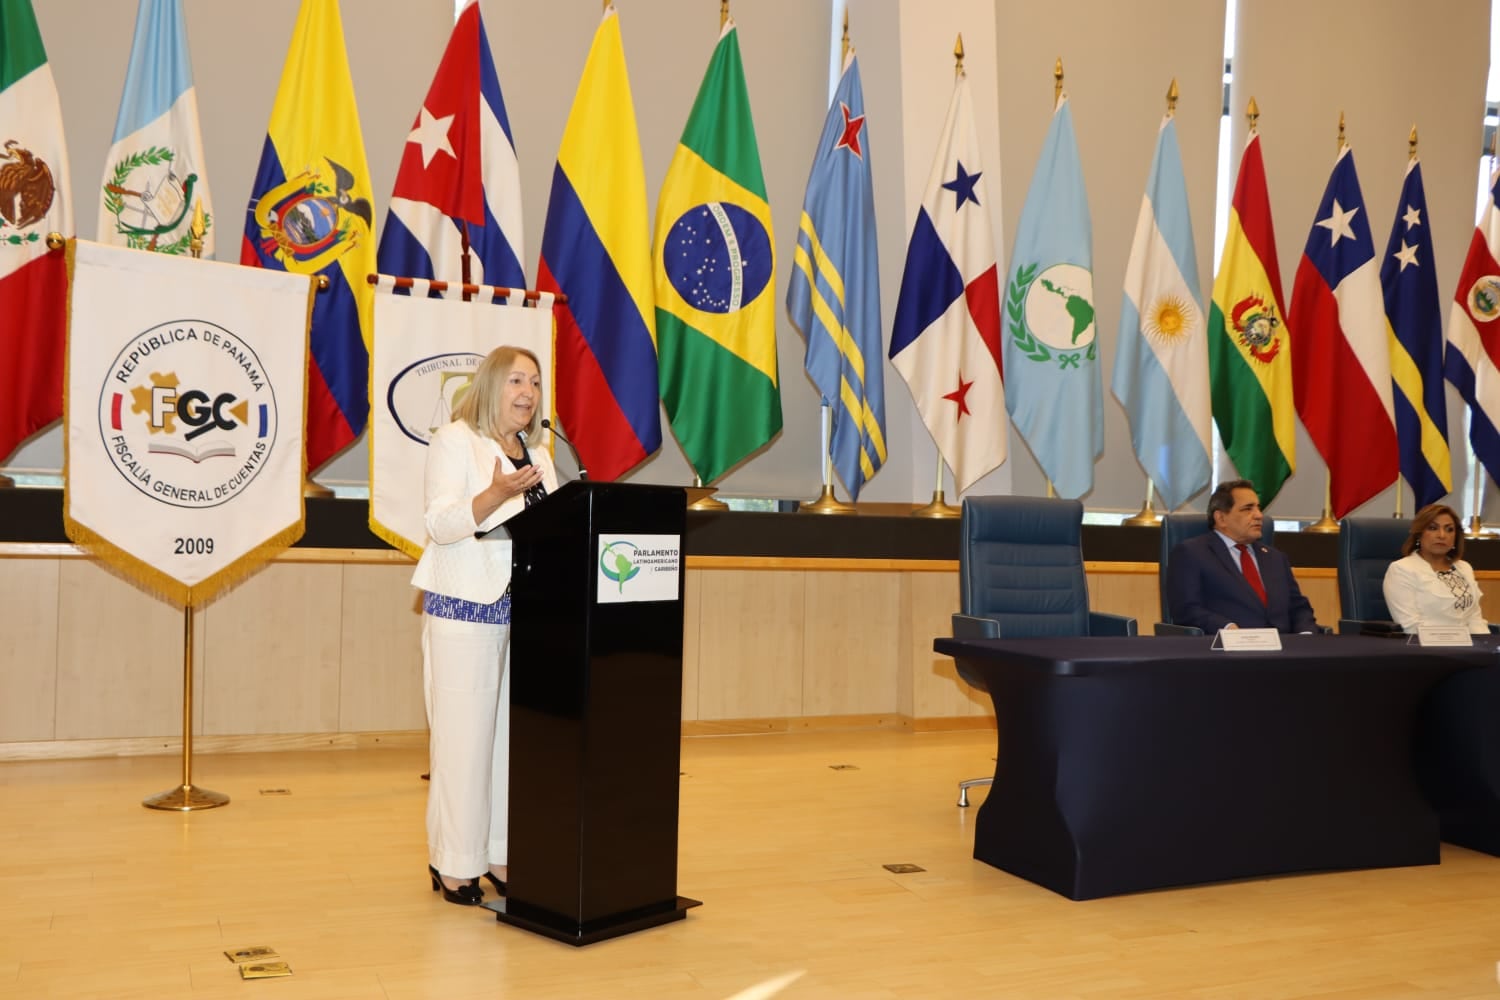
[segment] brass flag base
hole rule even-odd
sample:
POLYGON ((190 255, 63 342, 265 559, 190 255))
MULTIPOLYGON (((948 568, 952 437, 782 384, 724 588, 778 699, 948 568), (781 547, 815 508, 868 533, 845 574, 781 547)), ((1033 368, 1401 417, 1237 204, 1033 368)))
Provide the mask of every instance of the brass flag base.
POLYGON ((144 799, 142 805, 148 808, 162 810, 187 812, 214 808, 228 804, 230 800, 228 795, 188 784, 179 786, 144 799))
POLYGON ((1475 537, 1489 533, 1478 515, 1474 515, 1470 519, 1464 531, 1471 537, 1475 537))
POLYGON ((844 515, 855 514, 857 509, 852 505, 843 503, 836 498, 831 484, 825 484, 819 497, 813 502, 799 505, 799 510, 806 513, 844 515))
POLYGON ((939 488, 933 494, 932 501, 927 505, 913 510, 911 516, 940 519, 955 518, 960 515, 959 509, 949 505, 945 501, 943 489, 939 488))
POLYGON ((1149 500, 1148 501, 1143 504, 1141 511, 1131 517, 1122 520, 1122 525, 1133 526, 1154 526, 1160 524, 1162 519, 1154 510, 1149 500))
POLYGON ((729 510, 728 504, 713 497, 716 487, 693 485, 686 488, 688 501, 687 510, 729 510))
POLYGON ((15 486, 14 480, 10 477, 2 474, 0 474, 0 488, 11 488, 15 486))
POLYGON ((310 479, 304 479, 303 496, 306 498, 333 498, 335 495, 334 491, 329 488, 310 479))
POLYGON ((1320 519, 1306 526, 1302 530, 1307 533, 1339 533, 1339 522, 1334 520, 1326 507, 1320 519))

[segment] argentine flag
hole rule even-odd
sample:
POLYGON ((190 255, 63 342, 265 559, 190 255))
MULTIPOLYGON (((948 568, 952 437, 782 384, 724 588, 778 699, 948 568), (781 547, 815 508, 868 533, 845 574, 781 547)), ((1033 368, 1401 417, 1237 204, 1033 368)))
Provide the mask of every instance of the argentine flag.
POLYGON ((1196 255, 1174 118, 1169 113, 1162 122, 1127 266, 1111 390, 1127 412, 1135 455, 1169 509, 1176 509, 1206 487, 1210 481, 1211 415, 1206 318, 1196 266, 1196 255))
POLYGON ((194 213, 200 205, 204 215, 203 258, 214 257, 214 227, 181 0, 140 0, 129 62, 111 148, 106 157, 101 192, 97 238, 102 243, 173 254, 188 254, 194 213))

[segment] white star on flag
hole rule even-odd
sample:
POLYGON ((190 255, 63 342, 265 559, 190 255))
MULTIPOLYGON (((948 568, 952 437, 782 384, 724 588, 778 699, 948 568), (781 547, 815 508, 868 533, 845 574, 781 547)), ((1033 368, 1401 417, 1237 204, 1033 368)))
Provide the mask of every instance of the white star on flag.
POLYGON ((1392 254, 1392 257, 1400 261, 1400 270, 1404 271, 1405 267, 1409 264, 1413 266, 1420 266, 1416 258, 1417 246, 1409 246, 1403 239, 1400 250, 1392 254))
POLYGON ((1408 205, 1406 211, 1402 217, 1408 229, 1421 224, 1421 211, 1413 206, 1408 205))
POLYGON ((1359 210, 1358 206, 1347 211, 1343 210, 1338 200, 1334 198, 1332 211, 1329 218, 1317 221, 1316 225, 1331 230, 1330 246, 1334 245, 1342 238, 1356 239, 1349 223, 1359 210))
POLYGON ((439 152, 447 153, 451 157, 456 157, 448 138, 448 132, 455 115, 436 118, 424 105, 420 112, 418 126, 409 134, 407 142, 420 144, 424 168, 430 166, 433 158, 439 152))

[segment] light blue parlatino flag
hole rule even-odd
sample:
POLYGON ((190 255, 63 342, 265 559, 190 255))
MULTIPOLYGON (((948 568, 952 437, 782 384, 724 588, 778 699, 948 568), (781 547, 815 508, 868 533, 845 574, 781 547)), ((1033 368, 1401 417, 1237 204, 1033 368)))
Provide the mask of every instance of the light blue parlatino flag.
POLYGON ((1102 385, 1097 343, 1091 267, 1091 220, 1067 94, 1060 96, 1023 207, 1005 291, 1003 351, 1007 407, 1014 423, 1060 497, 1077 499, 1093 489, 1093 465, 1103 450, 1102 385))
POLYGON ((1175 509, 1206 487, 1210 481, 1211 415, 1206 318, 1196 266, 1196 254, 1174 118, 1169 114, 1162 122, 1127 266, 1112 389, 1128 415, 1135 454, 1169 509, 1175 509))
POLYGON ((862 87, 857 60, 851 49, 823 127, 806 190, 786 305, 789 318, 807 342, 805 367, 831 413, 830 453, 834 467, 853 500, 886 459, 882 345, 875 219, 862 87))

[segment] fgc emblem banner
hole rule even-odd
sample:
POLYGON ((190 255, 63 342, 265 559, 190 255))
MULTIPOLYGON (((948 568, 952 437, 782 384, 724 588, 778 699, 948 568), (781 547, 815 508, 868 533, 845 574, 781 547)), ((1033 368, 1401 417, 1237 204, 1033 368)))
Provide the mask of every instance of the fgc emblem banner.
POLYGON ((146 589, 182 606, 202 603, 242 579, 303 535, 304 421, 309 321, 314 286, 306 276, 69 241, 69 313, 65 391, 65 526, 68 538, 146 589))

